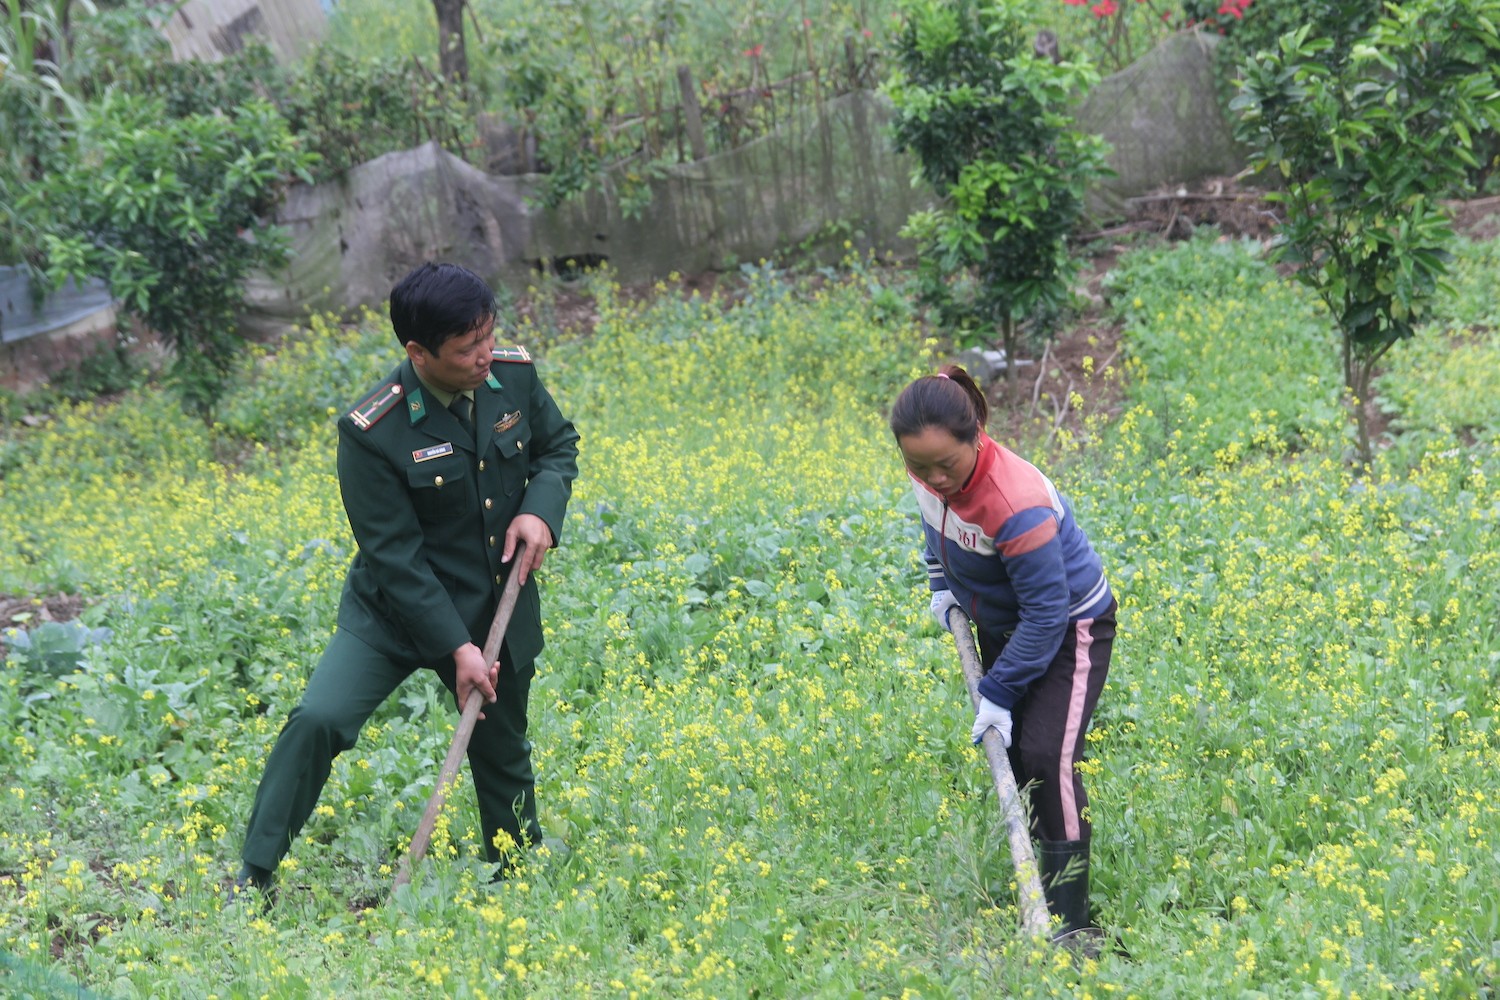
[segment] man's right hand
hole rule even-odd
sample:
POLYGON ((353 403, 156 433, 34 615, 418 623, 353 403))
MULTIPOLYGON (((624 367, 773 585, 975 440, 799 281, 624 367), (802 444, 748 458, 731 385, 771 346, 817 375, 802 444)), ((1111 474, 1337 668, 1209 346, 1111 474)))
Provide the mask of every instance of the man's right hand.
MULTIPOLYGON (((478 689, 485 704, 493 704, 497 700, 494 687, 498 677, 498 662, 486 665, 482 650, 471 642, 454 651, 457 702, 460 713, 467 703, 470 691, 478 689)), ((479 719, 486 718, 481 710, 479 719)))

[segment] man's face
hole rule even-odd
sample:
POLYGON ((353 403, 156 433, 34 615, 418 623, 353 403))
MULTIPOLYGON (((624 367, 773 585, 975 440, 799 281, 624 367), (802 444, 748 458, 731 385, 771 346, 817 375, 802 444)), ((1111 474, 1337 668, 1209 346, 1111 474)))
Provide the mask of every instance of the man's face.
POLYGON ((469 331, 445 340, 435 353, 412 341, 406 345, 407 353, 421 377, 432 386, 445 392, 456 393, 475 389, 488 378, 492 359, 495 320, 492 315, 469 331))

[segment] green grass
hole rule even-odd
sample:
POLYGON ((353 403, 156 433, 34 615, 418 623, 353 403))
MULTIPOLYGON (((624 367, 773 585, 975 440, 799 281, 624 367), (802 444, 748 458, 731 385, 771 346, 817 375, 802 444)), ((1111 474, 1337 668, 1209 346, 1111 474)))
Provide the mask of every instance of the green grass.
MULTIPOLYGON (((1435 337, 1401 346, 1384 394, 1409 430, 1363 480, 1348 473, 1332 340, 1305 293, 1277 281, 1247 246, 1198 242, 1125 260, 1113 293, 1126 318, 1131 400, 1113 424, 1093 419, 1041 462, 1070 496, 1102 552, 1122 605, 1117 655, 1089 744, 1097 914, 1129 953, 1086 962, 1018 938, 1010 866, 987 771, 967 741, 969 711, 952 648, 926 614, 914 513, 882 411, 901 383, 936 364, 932 345, 888 306, 890 278, 863 270, 811 284, 762 273, 732 305, 661 293, 635 304, 600 285, 598 330, 587 341, 527 328, 546 377, 583 433, 580 477, 562 544, 544 567, 548 645, 531 701, 543 825, 574 853, 491 889, 474 841, 475 808, 461 789, 410 891, 384 897, 450 738, 455 713, 430 678, 411 680, 343 757, 281 876, 281 901, 269 915, 219 910, 263 757, 329 634, 350 543, 332 478, 331 403, 351 401, 395 356, 378 320, 348 332, 317 322, 247 379, 213 435, 148 395, 71 411, 7 444, 0 498, 0 592, 81 590, 106 638, 4 662, 0 695, 0 943, 29 983, 76 983, 107 997, 705 996, 1470 996, 1492 994, 1500 970, 1496 791, 1499 641, 1493 628, 1500 471, 1492 419, 1434 417, 1474 396, 1473 372, 1442 365, 1435 337)), ((1466 248, 1451 323, 1483 305, 1488 247, 1466 248)))

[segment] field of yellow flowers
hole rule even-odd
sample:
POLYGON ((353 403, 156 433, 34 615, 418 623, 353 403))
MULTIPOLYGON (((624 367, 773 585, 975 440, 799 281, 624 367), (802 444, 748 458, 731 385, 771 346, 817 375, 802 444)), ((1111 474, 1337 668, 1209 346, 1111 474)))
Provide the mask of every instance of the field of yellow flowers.
POLYGON ((1121 596, 1120 640, 1086 761, 1095 826, 1095 907, 1118 945, 1092 961, 1020 938, 1004 837, 951 644, 927 615, 913 506, 883 415, 896 389, 941 360, 886 271, 866 265, 808 282, 761 269, 730 302, 662 293, 636 302, 598 285, 598 327, 585 339, 533 324, 517 330, 583 435, 580 476, 562 545, 543 569, 548 643, 531 701, 542 825, 570 848, 495 886, 477 850, 475 808, 460 789, 410 890, 388 893, 457 717, 437 682, 414 676, 339 761, 318 810, 284 866, 274 909, 221 908, 262 760, 329 634, 351 545, 333 481, 333 416, 398 356, 379 316, 347 328, 319 320, 254 363, 210 432, 155 393, 60 412, 47 427, 0 438, 0 593, 81 592, 90 605, 74 625, 30 623, 5 635, 0 709, 0 995, 188 998, 417 997, 1201 997, 1493 997, 1500 979, 1500 733, 1499 548, 1499 346, 1489 300, 1500 248, 1465 247, 1445 321, 1396 351, 1381 388, 1393 435, 1368 476, 1350 472, 1332 333, 1322 311, 1239 243, 1205 241, 1127 256, 1111 282, 1125 332, 1129 400, 1118 418, 1092 414, 1039 459, 1074 501, 1121 596))

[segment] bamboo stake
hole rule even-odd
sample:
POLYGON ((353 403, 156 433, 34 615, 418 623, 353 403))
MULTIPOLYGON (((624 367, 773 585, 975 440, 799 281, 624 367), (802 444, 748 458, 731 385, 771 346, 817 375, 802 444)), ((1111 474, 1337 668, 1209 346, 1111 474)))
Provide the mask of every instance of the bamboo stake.
MULTIPOLYGON (((982 741, 999 799, 1000 809, 1007 828, 1011 857, 1016 873, 1022 929, 1031 936, 1049 936, 1050 921, 1032 847, 1025 813, 1003 740, 993 727, 985 731, 982 741)), ((983 676, 968 616, 960 607, 954 606, 948 610, 947 623, 958 651, 972 703, 977 711, 980 697, 978 683, 983 676)))
MULTIPOLYGON (((435 788, 429 799, 408 851, 401 859, 393 888, 398 888, 409 883, 412 870, 424 857, 437 821, 465 753, 483 703, 483 694, 477 688, 471 689, 435 788)), ((517 570, 525 555, 526 543, 518 542, 512 557, 512 567, 487 635, 483 651, 485 663, 492 664, 497 660, 502 641, 517 602, 520 586, 520 574, 517 570)))

